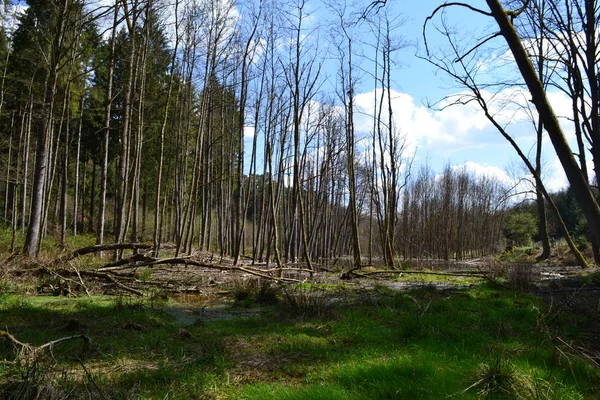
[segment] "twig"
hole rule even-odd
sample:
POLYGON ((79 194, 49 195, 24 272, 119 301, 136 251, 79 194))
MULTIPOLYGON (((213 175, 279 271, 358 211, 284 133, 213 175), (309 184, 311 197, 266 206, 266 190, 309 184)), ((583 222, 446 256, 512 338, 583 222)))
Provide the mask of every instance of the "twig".
POLYGON ((599 357, 590 354, 588 350, 584 348, 579 346, 575 346, 568 343, 560 337, 557 337, 557 341, 558 340, 564 345, 582 358, 586 359, 592 363, 596 367, 600 367, 600 363, 597 360, 599 357))
POLYGON ((429 55, 429 48, 426 35, 426 30, 428 22, 433 19, 438 12, 446 7, 450 7, 454 6, 463 7, 480 14, 487 16, 493 16, 490 12, 477 8, 465 3, 459 2, 446 2, 435 9, 425 20, 423 26, 422 33, 426 50, 427 55, 429 55))
POLYGON ((55 345, 68 341, 77 339, 81 339, 85 342, 86 346, 88 346, 92 343, 91 339, 87 336, 82 334, 78 334, 80 335, 75 335, 67 337, 60 338, 46 343, 36 348, 35 349, 36 352, 42 350, 47 349, 51 350, 55 345))
POLYGON ((280 268, 276 267, 274 268, 270 268, 261 270, 255 269, 256 270, 266 272, 277 272, 281 271, 300 272, 313 273, 315 272, 305 268, 294 268, 290 267, 280 268))
POLYGON ((77 275, 79 279, 79 283, 84 289, 88 297, 91 297, 91 295, 89 291, 83 281, 81 275, 78 270, 78 269, 73 266, 69 261, 68 263, 73 269, 77 275))
POLYGON ((135 289, 129 287, 116 280, 113 276, 107 273, 108 274, 103 274, 107 279, 113 283, 118 287, 124 290, 142 297, 144 296, 144 293, 135 289))
POLYGON ((21 349, 21 354, 17 357, 21 359, 25 358, 32 362, 37 359, 40 354, 47 350, 51 351, 54 346, 70 340, 82 339, 87 347, 91 346, 92 340, 87 336, 82 334, 65 337, 54 340, 37 347, 27 343, 21 342, 8 332, 8 329, 4 330, 0 330, 0 336, 3 336, 9 339, 15 346, 19 346, 21 349))
POLYGON ((79 363, 82 367, 88 378, 93 385, 99 393, 104 399, 109 399, 109 398, 99 386, 96 382, 91 374, 86 367, 78 355, 76 358, 79 363))
POLYGON ((498 280, 493 278, 487 273, 481 270, 480 266, 476 265, 475 265, 478 270, 487 281, 493 284, 499 285, 505 289, 509 289, 507 286, 499 282, 498 281, 498 280))
POLYGON ((7 328, 4 328, 7 330, 0 330, 0 336, 3 336, 9 339, 13 344, 13 345, 17 345, 23 347, 32 347, 29 344, 21 342, 12 335, 9 333, 7 328))
POLYGON ((14 259, 19 253, 15 251, 11 254, 5 259, 1 261, 0 260, 0 265, 3 265, 8 263, 14 259))

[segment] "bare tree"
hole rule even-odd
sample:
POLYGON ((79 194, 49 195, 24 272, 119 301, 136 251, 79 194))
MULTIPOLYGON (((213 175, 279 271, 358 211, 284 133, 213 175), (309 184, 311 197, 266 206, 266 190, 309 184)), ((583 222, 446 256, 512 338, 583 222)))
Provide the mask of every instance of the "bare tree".
POLYGON ((31 212, 24 249, 29 256, 36 256, 38 249, 38 242, 41 233, 42 211, 44 207, 44 194, 48 173, 47 166, 49 151, 49 143, 53 133, 53 120, 58 78, 58 70, 64 50, 63 45, 66 17, 71 3, 70 0, 62 0, 57 6, 58 17, 53 35, 53 39, 48 52, 50 61, 47 71, 47 76, 42 109, 40 126, 37 137, 37 144, 35 174, 33 183, 31 212))
POLYGON ((353 74, 354 67, 353 62, 353 44, 351 26, 347 20, 346 11, 345 7, 340 6, 335 11, 339 20, 337 28, 340 30, 334 31, 333 35, 337 35, 340 31, 343 38, 343 42, 337 44, 338 56, 340 64, 338 75, 340 86, 338 95, 343 104, 345 109, 344 116, 344 121, 346 136, 346 154, 348 173, 348 181, 349 199, 348 206, 350 214, 350 220, 352 236, 352 246, 354 262, 354 268, 361 268, 361 254, 359 228, 360 221, 357 200, 357 195, 355 167, 355 148, 354 105, 355 90, 356 84, 353 74))
MULTIPOLYGON (((476 44, 471 49, 460 49, 457 44, 449 40, 456 67, 447 59, 429 57, 430 61, 449 74, 473 93, 469 97, 456 99, 456 103, 463 103, 471 101, 476 101, 493 124, 503 135, 515 149, 531 171, 532 175, 537 177, 536 170, 530 163, 517 144, 497 121, 490 110, 476 80, 476 76, 472 65, 468 65, 466 60, 486 43, 500 36, 504 37, 514 58, 519 71, 531 96, 539 116, 540 120, 549 136, 577 199, 586 218, 593 239, 600 237, 600 230, 598 226, 600 215, 600 209, 590 190, 588 182, 577 163, 563 133, 556 115, 549 102, 544 86, 533 65, 529 55, 525 49, 513 23, 514 19, 520 16, 527 8, 530 2, 526 0, 518 10, 505 10, 497 0, 486 0, 490 11, 483 10, 464 3, 446 3, 438 7, 426 21, 424 25, 424 35, 427 22, 443 9, 453 6, 466 8, 476 13, 494 18, 500 30, 490 35, 476 44)), ((579 260, 585 265, 584 258, 580 254, 579 260)), ((545 194, 546 200, 550 198, 545 194)))

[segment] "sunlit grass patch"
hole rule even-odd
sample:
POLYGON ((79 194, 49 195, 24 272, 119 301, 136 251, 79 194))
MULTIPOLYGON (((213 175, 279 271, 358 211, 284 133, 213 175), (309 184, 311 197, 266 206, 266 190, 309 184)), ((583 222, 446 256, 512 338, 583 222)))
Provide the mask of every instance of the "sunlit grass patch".
MULTIPOLYGON (((153 303, 150 299, 97 297, 88 298, 28 297, 9 295, 0 302, 0 319, 20 340, 37 345, 63 336, 84 333, 94 341, 94 348, 81 359, 102 390, 111 398, 135 397, 152 399, 175 398, 286 399, 374 399, 396 398, 427 399, 448 398, 475 399, 494 389, 483 381, 499 381, 510 374, 522 380, 534 398, 563 399, 598 398, 600 373, 590 364, 570 354, 556 339, 557 331, 564 340, 579 338, 585 319, 544 321, 543 302, 533 295, 497 289, 487 283, 452 292, 427 289, 399 292, 377 288, 369 292, 345 293, 358 301, 340 301, 336 292, 324 290, 335 305, 335 312, 319 315, 300 314, 278 307, 267 307, 259 313, 228 320, 200 321, 183 327, 166 310, 172 303, 153 303), (510 364, 493 364, 496 359, 509 360, 510 364), (378 301, 360 301, 372 297, 378 301)), ((85 373, 73 356, 78 351, 76 343, 56 349, 55 370, 70 376, 68 387, 81 391, 92 390, 85 373)), ((12 344, 0 340, 0 358, 11 359, 12 344)), ((0 368, 0 380, 16 376, 9 370, 0 368)), ((59 379, 48 381, 57 388, 64 389, 59 379)), ((235 309, 234 303, 226 303, 223 310, 235 309)), ((311 287, 303 290, 322 291, 311 287)))
POLYGON ((468 286, 482 283, 487 278, 476 276, 460 276, 454 275, 434 274, 435 271, 429 270, 423 270, 427 273, 400 273, 394 280, 398 282, 404 282, 426 284, 444 284, 450 286, 468 286), (430 275, 426 272, 432 273, 430 275))
POLYGON ((321 318, 332 315, 334 304, 331 292, 321 288, 315 287, 287 287, 282 292, 282 300, 280 307, 285 314, 295 317, 304 318, 310 318, 312 317, 321 318))

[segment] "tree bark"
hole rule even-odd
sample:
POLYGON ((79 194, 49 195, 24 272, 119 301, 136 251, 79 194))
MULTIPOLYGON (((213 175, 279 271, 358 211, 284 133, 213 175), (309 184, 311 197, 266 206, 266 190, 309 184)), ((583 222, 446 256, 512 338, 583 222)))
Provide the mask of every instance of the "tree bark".
POLYGON ((554 148, 588 224, 593 240, 600 241, 600 208, 597 203, 584 176, 575 159, 554 111, 548 100, 542 83, 539 79, 524 47, 511 21, 508 13, 503 9, 498 0, 486 0, 494 18, 511 51, 523 78, 532 96, 532 101, 536 107, 545 128, 548 133, 554 148))
MULTIPOLYGON (((110 136, 113 80, 114 69, 115 39, 118 18, 119 0, 115 0, 114 8, 113 23, 110 41, 110 50, 108 64, 108 81, 107 85, 106 98, 102 144, 100 195, 99 199, 98 222, 96 241, 96 245, 102 245, 104 241, 106 206, 107 189, 108 171, 108 156, 110 136)), ((101 251, 98 255, 102 256, 101 251)))
POLYGON ((57 30, 54 37, 51 49, 51 54, 47 80, 46 81, 41 125, 38 131, 37 146, 36 163, 32 193, 32 202, 30 218, 24 248, 24 252, 31 257, 36 257, 42 219, 42 210, 44 207, 44 193, 46 185, 47 175, 48 147, 50 139, 53 133, 53 120, 54 104, 57 87, 58 70, 60 61, 67 9, 70 0, 62 0, 60 4, 59 17, 57 23, 57 30))

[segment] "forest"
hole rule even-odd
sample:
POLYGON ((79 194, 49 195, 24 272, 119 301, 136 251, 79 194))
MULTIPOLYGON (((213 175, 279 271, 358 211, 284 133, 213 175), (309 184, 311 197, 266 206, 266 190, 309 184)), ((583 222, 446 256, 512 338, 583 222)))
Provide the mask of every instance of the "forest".
MULTIPOLYGON (((17 235, 26 235, 26 254, 37 255, 43 236, 57 233, 63 243, 69 235, 94 234, 97 244, 152 240, 154 254, 159 254, 162 243, 175 243, 177 254, 189 254, 194 250, 216 252, 237 262, 242 255, 257 261, 331 260, 346 255, 381 257, 392 267, 397 256, 459 258, 496 251, 508 189, 493 180, 448 168, 437 181, 425 165, 418 173, 388 106, 391 64, 395 43, 384 19, 378 22, 372 86, 380 89, 372 131, 359 147, 353 127, 353 85, 352 36, 336 43, 338 70, 335 94, 320 93, 322 60, 314 57, 317 49, 298 40, 304 34, 303 19, 308 18, 301 4, 294 11, 295 19, 286 21, 269 10, 266 3, 249 10, 239 22, 232 3, 176 4, 175 11, 160 2, 117 3, 109 8, 89 11, 91 4, 32 2, 13 33, 12 45, 4 35, 2 111, 3 135, 3 221, 17 235), (163 21, 168 10, 174 13, 175 42, 168 42, 163 21), (253 132, 251 143, 243 139, 248 128, 253 132)), ((350 18, 340 11, 340 30, 344 30, 350 18)))
MULTIPOLYGON (((337 16, 318 33, 305 22, 311 17, 303 1, 278 16, 270 3, 236 5, 232 2, 165 2, 155 1, 96 3, 89 1, 31 2, 25 12, 17 16, 9 35, 5 28, 0 42, 2 81, 0 104, 3 226, 12 230, 11 250, 16 250, 18 239, 24 237, 24 251, 30 256, 38 255, 43 238, 51 234, 64 246, 67 236, 95 235, 96 244, 152 241, 155 257, 165 242, 176 245, 176 255, 208 250, 235 260, 248 256, 254 262, 283 262, 325 263, 350 254, 358 267, 363 257, 376 258, 392 268, 401 259, 439 258, 446 260, 488 255, 503 249, 502 224, 509 209, 517 203, 505 181, 448 166, 442 171, 434 171, 426 163, 415 161, 415 149, 409 147, 392 108, 392 64, 401 45, 393 30, 394 21, 384 11, 363 19, 347 6, 331 7, 337 16), (355 87, 358 75, 376 89, 370 132, 355 130, 355 87), (332 37, 332 55, 319 57, 318 42, 308 40, 307 30, 332 37), (376 47, 368 54, 358 52, 355 36, 363 34, 366 25, 376 47), (324 85, 326 57, 333 58, 334 87, 324 85), (354 60, 372 56, 369 65, 354 60)), ((540 75, 546 87, 565 81, 572 95, 578 146, 591 149, 576 154, 580 162, 573 161, 587 183, 593 177, 587 163, 598 129, 598 105, 596 67, 580 67, 585 76, 572 77, 558 68, 580 54, 564 54, 565 60, 555 61, 538 52, 540 75)), ((537 194, 540 241, 548 258, 546 214, 561 215, 544 194, 540 157, 530 161, 523 152, 530 192, 537 194)), ((476 94, 489 82, 478 82, 469 60, 461 58, 462 69, 447 69, 450 58, 431 57, 431 62, 475 90, 471 100, 486 102, 476 94)), ((537 28, 532 17, 518 26, 526 36, 537 28)), ((538 117, 538 154, 542 147, 543 121, 538 117)), ((543 3, 547 13, 565 11, 557 5, 543 3)), ((587 43, 590 53, 597 54, 597 40, 587 43)), ((566 236, 562 226, 551 233, 553 237, 566 236)), ((571 182, 577 203, 582 189, 571 182)), ((581 212, 582 225, 591 222, 585 212, 581 212)), ((596 248, 595 235, 583 229, 596 248)))
POLYGON ((600 199, 597 184, 600 161, 600 4, 597 0, 488 0, 476 2, 433 2, 422 24, 422 48, 417 54, 460 90, 427 106, 437 110, 475 105, 502 140, 511 145, 519 164, 511 182, 450 164, 437 171, 412 143, 394 105, 398 66, 411 45, 396 33, 405 16, 395 12, 398 0, 316 2, 311 0, 0 0, 0 330, 0 397, 14 399, 113 398, 433 398, 597 398, 600 358, 597 330, 600 326, 600 199), (455 9, 487 19, 488 33, 467 35, 452 26, 455 9), (527 145, 517 137, 521 127, 500 117, 521 93, 527 100, 517 108, 529 116, 527 145), (553 173, 543 161, 544 150, 554 153, 569 185, 559 190, 549 189, 553 173), (505 60, 494 74, 486 72, 481 62, 499 49, 505 60), (557 91, 568 99, 569 117, 560 116, 550 98, 557 91), (369 112, 357 105, 359 92, 373 93, 369 112), (439 347, 450 340, 457 345, 447 353, 439 347), (120 344, 107 325, 124 337, 120 344), (464 326, 466 340, 455 342, 464 326))

